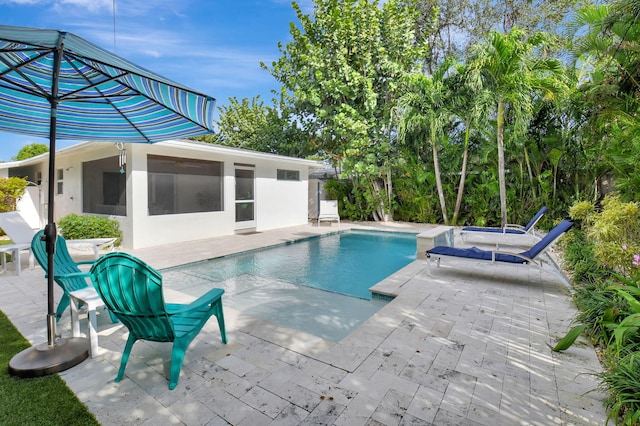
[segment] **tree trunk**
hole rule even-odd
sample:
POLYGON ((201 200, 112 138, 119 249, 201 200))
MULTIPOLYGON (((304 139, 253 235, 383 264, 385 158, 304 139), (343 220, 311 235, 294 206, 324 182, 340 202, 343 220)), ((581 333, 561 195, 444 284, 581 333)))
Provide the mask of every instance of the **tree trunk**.
MULTIPOLYGON (((370 180, 374 191, 374 193, 379 201, 377 204, 376 208, 373 212, 374 219, 376 222, 381 220, 387 222, 387 217, 389 216, 385 213, 384 198, 379 200, 378 196, 384 188, 386 194, 386 188, 383 187, 378 179, 374 178, 370 180)), ((386 182, 384 186, 386 187, 386 182)))
POLYGON ((506 185, 505 176, 504 143, 503 138, 504 116, 504 102, 501 100, 498 101, 497 122, 497 133, 498 155, 498 168, 499 188, 500 196, 501 218, 501 226, 504 226, 508 223, 507 220, 506 185))
POLYGON ((384 220, 386 222, 393 222, 393 207, 392 203, 393 197, 393 184, 392 180, 391 169, 388 167, 386 175, 386 180, 387 202, 388 204, 387 213, 385 213, 384 220))
POLYGON ((465 135, 463 157, 460 180, 458 190, 457 197, 452 220, 452 225, 456 225, 457 223, 459 212, 461 207, 462 197, 463 196, 466 177, 466 173, 468 158, 468 151, 470 132, 470 126, 471 125, 467 124, 465 135))
POLYGON ((525 145, 523 148, 524 152, 525 160, 526 163, 528 176, 533 198, 536 199, 538 198, 534 181, 534 177, 531 165, 531 161, 529 157, 527 149, 525 145))
POLYGON ((431 127, 432 146, 434 169, 435 175, 437 188, 440 204, 444 222, 445 226, 449 223, 447 214, 446 205, 441 179, 441 175, 439 165, 438 149, 437 149, 435 133, 435 126, 432 122, 431 127))

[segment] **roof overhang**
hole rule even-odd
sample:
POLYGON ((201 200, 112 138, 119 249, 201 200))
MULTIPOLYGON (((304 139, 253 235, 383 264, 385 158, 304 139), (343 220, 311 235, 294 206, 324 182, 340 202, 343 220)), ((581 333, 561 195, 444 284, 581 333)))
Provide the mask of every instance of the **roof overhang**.
MULTIPOLYGON (((260 152, 243 149, 224 146, 202 142, 183 139, 159 142, 152 145, 159 146, 178 148, 187 152, 203 152, 245 158, 249 160, 260 160, 275 161, 306 166, 312 168, 325 168, 326 164, 319 161, 303 159, 274 154, 260 152)), ((59 158, 74 154, 93 151, 102 148, 109 143, 102 141, 98 142, 86 141, 57 150, 56 157, 59 158)), ((40 163, 48 159, 48 153, 45 153, 25 160, 0 163, 0 169, 23 167, 40 163)))

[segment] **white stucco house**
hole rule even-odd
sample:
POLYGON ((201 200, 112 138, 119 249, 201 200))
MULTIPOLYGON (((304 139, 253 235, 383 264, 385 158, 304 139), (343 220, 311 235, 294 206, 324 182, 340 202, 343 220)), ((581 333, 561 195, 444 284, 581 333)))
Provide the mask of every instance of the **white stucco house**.
MULTIPOLYGON (((178 242, 300 225, 308 223, 309 190, 308 177, 310 170, 323 166, 318 162, 186 140, 174 140, 153 144, 120 144, 100 142, 84 142, 56 151, 55 221, 71 213, 101 215, 118 220, 123 234, 122 247, 134 249, 178 242), (127 163, 120 167, 120 154, 124 151, 127 163)), ((0 163, 0 177, 25 177, 30 183, 27 194, 17 208, 35 229, 46 224, 48 191, 48 153, 22 161, 0 163)))

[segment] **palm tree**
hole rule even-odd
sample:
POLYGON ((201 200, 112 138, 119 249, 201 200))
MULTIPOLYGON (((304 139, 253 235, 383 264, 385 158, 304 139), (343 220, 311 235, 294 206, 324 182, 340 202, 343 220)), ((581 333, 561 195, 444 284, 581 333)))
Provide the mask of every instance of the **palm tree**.
POLYGON ((439 147, 438 142, 442 135, 445 124, 451 120, 451 114, 447 104, 449 92, 444 80, 445 76, 451 65, 452 59, 446 59, 431 77, 420 73, 411 74, 408 79, 406 92, 400 99, 400 139, 406 143, 413 142, 420 144, 427 142, 431 145, 436 184, 443 220, 445 224, 449 223, 441 176, 438 151, 439 147))
POLYGON ((561 64, 557 59, 537 55, 536 52, 543 52, 550 40, 546 34, 538 33, 527 39, 525 32, 515 27, 507 35, 493 30, 484 41, 475 46, 469 65, 476 68, 482 76, 484 87, 490 91, 493 100, 496 126, 498 157, 498 170, 501 216, 501 222, 503 226, 507 224, 507 213, 504 144, 504 135, 505 119, 508 115, 514 137, 523 135, 532 116, 534 96, 541 94, 549 97, 565 88, 561 64))
POLYGON ((491 104, 491 99, 489 92, 482 86, 482 82, 479 74, 475 68, 460 64, 456 66, 456 71, 450 80, 451 88, 451 96, 450 100, 452 107, 452 112, 461 120, 464 127, 463 144, 463 155, 456 202, 451 223, 456 226, 461 208, 467 173, 469 143, 471 134, 477 126, 480 119, 485 116, 491 104))

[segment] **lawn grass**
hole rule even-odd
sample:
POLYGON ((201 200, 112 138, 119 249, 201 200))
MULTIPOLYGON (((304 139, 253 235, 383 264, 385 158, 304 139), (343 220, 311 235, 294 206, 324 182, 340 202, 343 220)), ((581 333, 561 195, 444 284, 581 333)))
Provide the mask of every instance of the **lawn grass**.
POLYGON ((50 425, 54 426, 63 425, 67 426, 80 425, 100 425, 86 407, 67 386, 65 382, 56 374, 43 377, 29 379, 15 378, 8 373, 8 365, 11 358, 16 354, 29 347, 29 343, 18 331, 1 310, 0 313, 0 377, 0 425, 50 425))

